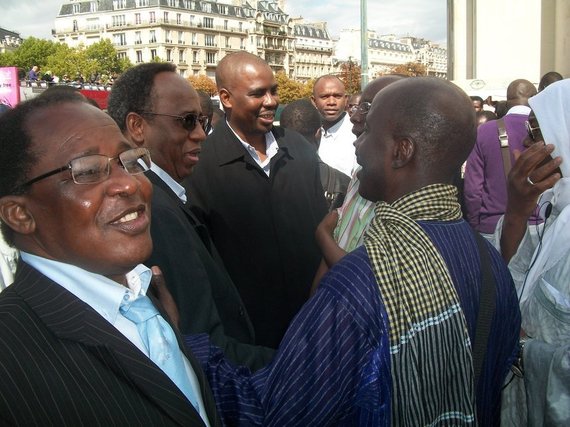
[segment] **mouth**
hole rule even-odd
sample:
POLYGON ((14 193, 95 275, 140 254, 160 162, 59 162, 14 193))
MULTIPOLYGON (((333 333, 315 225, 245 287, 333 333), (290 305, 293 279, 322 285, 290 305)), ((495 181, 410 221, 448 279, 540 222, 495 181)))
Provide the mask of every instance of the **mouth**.
POLYGON ((149 225, 149 218, 146 212, 146 205, 141 205, 137 207, 129 209, 121 213, 120 215, 110 222, 110 225, 130 234, 136 234, 145 231, 149 225))
POLYGON ((187 163, 195 164, 199 162, 200 149, 196 149, 185 153, 185 159, 189 162, 187 163))
POLYGON ((267 112, 260 113, 258 116, 258 118, 262 119, 263 121, 273 123, 275 116, 275 111, 265 111, 267 112))

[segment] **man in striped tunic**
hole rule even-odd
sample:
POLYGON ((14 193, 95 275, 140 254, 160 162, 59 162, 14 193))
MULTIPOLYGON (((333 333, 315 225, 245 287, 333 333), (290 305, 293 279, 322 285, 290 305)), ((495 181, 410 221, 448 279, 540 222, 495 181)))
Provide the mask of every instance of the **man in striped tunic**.
POLYGON ((226 364, 220 352, 208 348, 203 337, 188 338, 189 342, 205 367, 222 415, 229 424, 274 426, 361 425, 498 425, 501 387, 518 350, 520 319, 512 280, 498 253, 488 244, 479 239, 494 285, 496 309, 492 318, 478 379, 473 375, 477 360, 472 355, 477 326, 482 278, 482 264, 476 236, 462 217, 452 177, 472 149, 476 133, 475 115, 468 97, 454 85, 435 78, 413 78, 395 82, 378 93, 367 116, 365 130, 355 143, 359 165, 360 195, 376 203, 375 214, 363 245, 347 255, 324 277, 314 297, 308 301, 290 326, 271 365, 251 376, 226 364))

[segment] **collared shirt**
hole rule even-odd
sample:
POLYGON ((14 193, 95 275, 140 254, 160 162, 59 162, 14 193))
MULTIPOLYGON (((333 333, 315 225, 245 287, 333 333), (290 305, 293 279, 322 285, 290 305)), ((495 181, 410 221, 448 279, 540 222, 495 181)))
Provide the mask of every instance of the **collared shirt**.
POLYGON ((279 149, 277 142, 272 132, 270 131, 265 134, 266 150, 266 159, 262 162, 254 147, 247 142, 240 138, 238 134, 233 129, 227 121, 228 128, 231 130, 254 160, 266 174, 268 177, 270 174, 270 162, 272 157, 276 155, 279 149))
MULTIPOLYGON (((140 337, 136 324, 120 314, 119 310, 123 300, 134 300, 140 295, 146 295, 152 276, 152 271, 141 263, 126 274, 128 288, 104 276, 85 270, 73 265, 51 260, 21 251, 21 259, 73 294, 91 307, 111 324, 142 352, 148 357, 148 353, 140 337)), ((206 425, 209 425, 205 408, 200 391, 200 385, 192 367, 186 357, 182 354, 186 370, 199 404, 199 412, 206 425)))
POLYGON ((157 174, 169 187, 180 199, 184 203, 188 202, 187 201, 186 191, 184 187, 177 182, 167 173, 156 164, 157 163, 152 162, 151 165, 150 170, 157 174))
POLYGON ((512 107, 511 107, 506 114, 507 115, 514 114, 529 115, 531 111, 530 107, 523 105, 516 105, 512 107))
POLYGON ((354 143, 356 137, 352 132, 352 126, 349 115, 345 113, 344 118, 327 130, 321 129, 321 135, 318 153, 323 162, 340 171, 350 177, 354 168, 357 164, 356 159, 354 143))

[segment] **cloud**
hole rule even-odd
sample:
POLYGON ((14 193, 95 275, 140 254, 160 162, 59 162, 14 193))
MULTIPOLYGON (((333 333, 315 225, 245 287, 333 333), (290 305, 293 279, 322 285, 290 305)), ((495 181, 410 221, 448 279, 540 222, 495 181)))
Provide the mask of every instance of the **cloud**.
POLYGON ((42 38, 51 39, 51 30, 54 26, 55 18, 58 14, 63 1, 59 0, 24 1, 22 0, 2 0, 2 16, 0 19, 0 26, 5 29, 19 33, 23 37, 27 37, 32 36, 42 38))
MULTIPOLYGON (((447 32, 446 0, 368 0, 367 5, 368 29, 372 30, 381 35, 386 34, 407 35, 419 37, 445 44, 447 32)), ((306 0, 286 0, 286 10, 292 17, 302 15, 307 22, 326 21, 330 36, 338 37, 342 28, 360 28, 360 0, 318 0, 307 3, 306 0)))

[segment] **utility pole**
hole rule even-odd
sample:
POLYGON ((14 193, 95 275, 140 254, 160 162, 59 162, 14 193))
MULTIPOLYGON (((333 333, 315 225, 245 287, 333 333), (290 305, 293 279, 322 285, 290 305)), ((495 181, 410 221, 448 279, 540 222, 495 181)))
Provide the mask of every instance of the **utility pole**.
POLYGON ((361 23, 360 27, 361 43, 361 91, 363 91, 365 86, 368 84, 368 42, 367 19, 367 0, 360 0, 361 23))

